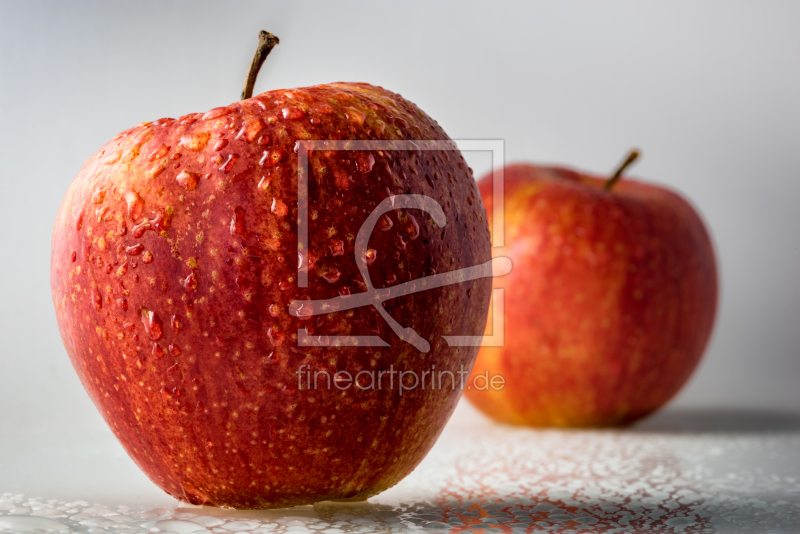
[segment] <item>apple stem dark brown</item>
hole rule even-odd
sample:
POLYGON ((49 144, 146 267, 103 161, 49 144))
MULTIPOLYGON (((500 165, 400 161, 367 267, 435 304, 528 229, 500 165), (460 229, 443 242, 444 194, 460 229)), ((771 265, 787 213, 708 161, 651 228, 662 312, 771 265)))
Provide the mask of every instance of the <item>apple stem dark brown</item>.
POLYGON ((632 149, 625 160, 620 165, 611 177, 605 182, 604 187, 605 191, 610 191, 615 184, 619 180, 626 169, 635 161, 639 158, 640 154, 637 149, 632 149))
POLYGON ((269 54, 274 47, 279 44, 279 39, 274 35, 263 30, 259 34, 259 40, 257 49, 251 63, 248 75, 244 85, 241 98, 242 100, 251 98, 253 93, 253 89, 259 72, 261 67, 269 54))

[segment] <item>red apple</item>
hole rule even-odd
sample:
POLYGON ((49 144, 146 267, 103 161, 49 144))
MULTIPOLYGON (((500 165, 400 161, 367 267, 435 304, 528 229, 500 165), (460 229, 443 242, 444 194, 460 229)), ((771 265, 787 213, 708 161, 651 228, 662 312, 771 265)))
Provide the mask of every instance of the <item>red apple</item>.
MULTIPOLYGON (((478 376, 503 375, 505 387, 472 387, 465 394, 483 412, 501 421, 538 426, 597 426, 622 425, 644 417, 666 403, 688 379, 706 348, 714 320, 717 300, 717 273, 711 241, 700 217, 684 198, 663 187, 626 179, 609 183, 606 179, 561 168, 521 164, 505 167, 505 249, 493 249, 494 254, 511 258, 515 269, 506 277, 495 279, 494 286, 504 288, 505 346, 480 348, 470 383, 478 376)), ((488 214, 493 214, 492 176, 486 176, 478 182, 488 214)))
POLYGON ((397 483, 417 465, 432 446, 461 396, 457 388, 428 389, 369 388, 367 372, 357 386, 320 376, 317 389, 306 387, 309 371, 346 380, 360 372, 470 369, 478 347, 449 347, 441 334, 479 335, 484 329, 491 283, 484 278, 387 300, 384 308, 401 326, 412 328, 432 345, 426 354, 398 338, 373 306, 296 318, 288 312, 291 302, 362 293, 366 286, 354 256, 354 238, 369 213, 386 198, 401 193, 425 194, 440 203, 448 222, 442 229, 419 209, 392 210, 383 217, 369 240, 368 275, 376 288, 389 287, 436 273, 474 266, 490 260, 490 243, 485 211, 470 171, 458 150, 315 151, 310 154, 308 288, 298 285, 298 140, 448 140, 436 121, 398 94, 368 84, 338 83, 296 89, 272 91, 203 113, 142 123, 118 135, 87 161, 68 190, 57 217, 52 244, 51 288, 59 327, 70 359, 89 395, 129 455, 156 484, 178 500, 235 508, 285 507, 333 499, 362 500, 397 483), (383 347, 298 346, 298 330, 305 328, 311 336, 378 335, 390 345, 383 347))

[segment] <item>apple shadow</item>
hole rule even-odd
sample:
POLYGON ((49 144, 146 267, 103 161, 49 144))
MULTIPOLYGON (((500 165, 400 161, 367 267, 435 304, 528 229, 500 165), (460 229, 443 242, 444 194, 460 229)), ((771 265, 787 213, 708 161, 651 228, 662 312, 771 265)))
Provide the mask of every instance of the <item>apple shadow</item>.
POLYGON ((800 432, 800 412, 747 409, 721 408, 677 408, 657 412, 651 416, 632 425, 627 431, 641 433, 674 433, 719 434, 786 433, 800 432))
MULTIPOLYGON (((444 534, 454 532, 515 532, 526 533, 541 532, 542 527, 553 533, 583 531, 600 532, 624 530, 626 534, 649 534, 655 529, 659 532, 681 532, 685 534, 708 532, 710 528, 718 532, 728 532, 740 528, 763 526, 763 507, 756 502, 742 501, 733 507, 723 498, 683 503, 676 502, 677 496, 668 496, 658 503, 651 498, 643 500, 624 495, 580 501, 568 500, 513 498, 506 499, 486 498, 436 502, 409 502, 396 506, 367 502, 352 505, 330 502, 278 510, 224 510, 207 507, 183 507, 175 510, 180 513, 190 512, 194 517, 191 521, 199 521, 197 515, 239 520, 253 519, 269 523, 290 520, 298 525, 307 521, 324 521, 326 526, 367 528, 374 533, 400 529, 444 534)), ((787 508, 780 519, 776 519, 771 526, 789 534, 800 533, 790 529, 797 519, 796 512, 785 502, 787 508)))

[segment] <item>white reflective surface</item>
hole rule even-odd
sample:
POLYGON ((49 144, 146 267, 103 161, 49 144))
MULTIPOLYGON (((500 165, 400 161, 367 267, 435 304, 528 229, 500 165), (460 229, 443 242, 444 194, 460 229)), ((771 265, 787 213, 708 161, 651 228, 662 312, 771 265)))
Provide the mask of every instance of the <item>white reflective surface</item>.
POLYGON ((0 532, 163 533, 259 533, 322 532, 326 534, 412 530, 462 532, 643 532, 800 533, 800 415, 724 410, 666 411, 632 429, 620 431, 544 431, 495 425, 463 403, 431 453, 415 472, 397 486, 365 503, 326 503, 273 511, 232 511, 184 505, 164 495, 141 474, 110 435, 75 437, 51 436, 0 438, 0 532))

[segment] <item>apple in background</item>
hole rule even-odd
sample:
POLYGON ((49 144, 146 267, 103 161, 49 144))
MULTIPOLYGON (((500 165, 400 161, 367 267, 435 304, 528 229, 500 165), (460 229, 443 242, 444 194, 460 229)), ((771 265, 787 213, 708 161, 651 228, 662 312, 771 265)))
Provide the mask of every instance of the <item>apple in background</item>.
MULTIPOLYGON (((491 283, 485 278, 387 300, 388 314, 432 343, 427 355, 397 338, 373 307, 309 317, 292 317, 288 307, 294 300, 323 299, 365 291, 353 254, 354 237, 371 210, 390 195, 415 192, 438 200, 448 220, 441 229, 420 209, 394 210, 385 215, 371 236, 369 274, 375 287, 388 287, 435 273, 474 266, 490 260, 489 230, 477 186, 459 151, 315 151, 310 155, 308 288, 298 288, 298 197, 296 141, 306 139, 447 140, 442 128, 414 104, 383 88, 357 83, 338 83, 270 92, 251 98, 246 87, 242 101, 201 113, 143 123, 118 135, 87 161, 67 191, 56 220, 52 244, 51 285, 57 320, 67 352, 87 392, 129 455, 154 482, 172 496, 191 503, 233 508, 287 507, 334 499, 363 500, 397 483, 417 465, 432 446, 460 398, 459 388, 392 390, 334 386, 321 377, 317 390, 299 386, 298 369, 327 373, 389 370, 470 369, 478 347, 450 347, 441 339, 444 331, 477 336, 484 331, 491 283), (300 347, 296 335, 302 327, 311 335, 378 335, 389 347, 300 347)), ((254 65, 255 73, 276 39, 265 32, 254 65)))
MULTIPOLYGON (((494 280, 494 287, 504 287, 505 347, 481 347, 470 381, 487 372, 505 377, 504 389, 467 390, 466 397, 483 412, 499 420, 516 424, 577 427, 623 425, 644 417, 665 404, 689 378, 707 345, 714 321, 717 299, 717 272, 711 241, 702 221, 690 204, 676 193, 659 186, 620 178, 623 170, 637 156, 635 151, 610 180, 562 168, 518 164, 505 167, 505 249, 493 249, 493 254, 510 257, 515 267, 508 276, 494 280)), ((484 176, 478 184, 490 218, 493 204, 491 176, 484 176)))

